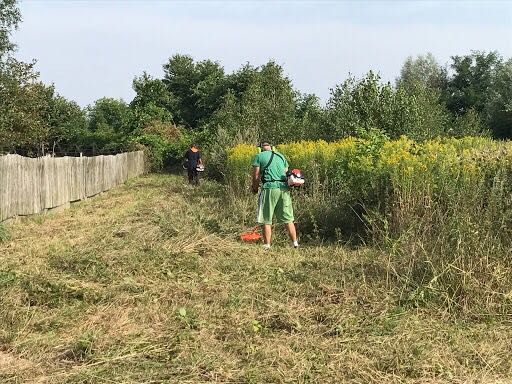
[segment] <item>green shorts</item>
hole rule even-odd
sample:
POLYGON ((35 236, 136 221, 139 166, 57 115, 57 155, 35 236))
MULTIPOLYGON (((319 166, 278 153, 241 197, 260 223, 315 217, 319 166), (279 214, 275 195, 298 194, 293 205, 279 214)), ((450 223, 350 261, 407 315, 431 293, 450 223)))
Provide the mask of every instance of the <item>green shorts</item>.
POLYGON ((274 189, 264 189, 260 192, 259 199, 257 217, 257 222, 260 224, 272 224, 273 215, 275 214, 278 223, 289 223, 294 221, 294 218, 291 195, 289 190, 276 188, 274 189))

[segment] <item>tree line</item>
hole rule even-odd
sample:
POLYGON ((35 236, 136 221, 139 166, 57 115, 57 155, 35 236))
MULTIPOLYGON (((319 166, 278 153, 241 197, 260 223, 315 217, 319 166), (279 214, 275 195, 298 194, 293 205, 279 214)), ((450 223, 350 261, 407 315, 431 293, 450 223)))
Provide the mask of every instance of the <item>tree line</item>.
POLYGON ((281 66, 272 61, 260 66, 246 64, 228 74, 219 62, 211 60, 196 61, 188 55, 175 54, 163 66, 163 77, 157 78, 144 73, 134 79, 132 85, 136 95, 129 103, 119 99, 103 98, 84 108, 58 94, 52 85, 42 84, 33 64, 14 59, 15 47, 9 37, 22 20, 16 0, 0 0, 0 151, 36 156, 47 153, 64 154, 90 154, 111 153, 145 147, 154 167, 159 168, 178 159, 186 146, 193 140, 208 148, 212 159, 222 161, 225 146, 243 142, 256 142, 262 138, 276 142, 322 139, 332 141, 351 135, 358 136, 374 132, 393 138, 405 135, 418 141, 441 136, 488 135, 498 139, 510 139, 512 135, 512 59, 505 59, 496 52, 475 52, 461 56, 453 56, 448 64, 440 65, 432 54, 410 57, 404 62, 399 76, 394 83, 382 81, 377 72, 371 71, 361 78, 350 77, 332 88, 328 101, 323 106, 316 95, 302 93, 295 88, 281 66))

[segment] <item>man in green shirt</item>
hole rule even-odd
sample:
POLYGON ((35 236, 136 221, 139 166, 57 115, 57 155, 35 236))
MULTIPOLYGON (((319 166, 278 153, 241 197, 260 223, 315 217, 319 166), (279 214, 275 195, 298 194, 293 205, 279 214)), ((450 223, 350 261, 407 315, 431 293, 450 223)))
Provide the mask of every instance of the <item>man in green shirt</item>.
POLYGON ((258 194, 260 182, 262 187, 259 197, 257 222, 262 224, 263 230, 264 248, 269 249, 271 242, 272 220, 275 213, 278 223, 284 223, 295 248, 298 247, 291 196, 289 187, 287 183, 286 173, 288 169, 288 163, 283 155, 272 150, 270 143, 266 142, 262 142, 261 147, 261 152, 254 157, 252 163, 252 191, 258 194))

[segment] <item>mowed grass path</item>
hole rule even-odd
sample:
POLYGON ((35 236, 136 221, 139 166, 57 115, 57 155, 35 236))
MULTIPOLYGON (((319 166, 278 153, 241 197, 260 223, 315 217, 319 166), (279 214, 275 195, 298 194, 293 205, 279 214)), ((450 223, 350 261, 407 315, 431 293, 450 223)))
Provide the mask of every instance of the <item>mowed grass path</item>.
POLYGON ((369 249, 350 250, 338 245, 306 245, 300 251, 289 248, 281 235, 272 252, 263 252, 259 246, 238 243, 237 236, 249 214, 248 201, 234 208, 221 185, 207 182, 195 190, 186 185, 180 176, 155 175, 139 178, 101 196, 73 205, 69 211, 25 219, 9 225, 10 239, 0 244, 0 383, 234 383, 403 383, 506 382, 512 375, 512 331, 506 320, 458 320, 435 308, 421 307, 401 298, 386 267, 386 254, 369 249))

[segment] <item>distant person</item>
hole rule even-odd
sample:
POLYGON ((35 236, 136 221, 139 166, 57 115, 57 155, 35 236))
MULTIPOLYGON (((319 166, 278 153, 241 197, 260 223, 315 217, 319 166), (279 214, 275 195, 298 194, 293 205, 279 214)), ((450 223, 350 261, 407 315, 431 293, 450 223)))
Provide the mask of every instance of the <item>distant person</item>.
POLYGON ((184 155, 184 158, 186 162, 186 166, 188 174, 188 180, 190 184, 195 185, 199 185, 199 174, 198 169, 197 171, 198 166, 202 166, 203 164, 201 157, 201 152, 196 144, 192 144, 190 148, 189 148, 184 155))
POLYGON ((275 215, 278 223, 285 224, 287 230, 294 247, 297 248, 298 244, 295 225, 294 224, 294 216, 290 191, 287 181, 288 162, 283 155, 273 150, 269 142, 264 141, 260 144, 261 151, 252 159, 252 191, 257 195, 261 181, 261 189, 258 201, 258 205, 257 222, 262 225, 263 229, 264 249, 270 249, 271 244, 272 226, 273 216, 275 215))

